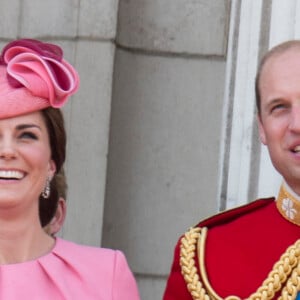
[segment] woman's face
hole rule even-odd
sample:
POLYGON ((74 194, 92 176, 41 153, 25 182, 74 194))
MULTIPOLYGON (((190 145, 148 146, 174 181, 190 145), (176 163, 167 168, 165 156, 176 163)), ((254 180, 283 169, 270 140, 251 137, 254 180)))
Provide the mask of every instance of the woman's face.
POLYGON ((38 199, 41 193, 44 189, 47 178, 52 178, 55 171, 55 164, 51 157, 48 132, 41 112, 35 112, 7 119, 0 120, 0 208, 13 207, 27 208, 33 206, 38 207, 38 199))

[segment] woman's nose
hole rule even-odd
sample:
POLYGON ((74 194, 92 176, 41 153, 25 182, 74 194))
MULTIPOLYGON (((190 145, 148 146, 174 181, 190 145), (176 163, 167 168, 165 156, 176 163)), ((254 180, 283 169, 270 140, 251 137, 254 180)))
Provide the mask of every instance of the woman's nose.
POLYGON ((4 137, 0 138, 0 159, 10 159, 15 158, 16 154, 16 150, 14 144, 12 140, 8 138, 2 138, 4 137))

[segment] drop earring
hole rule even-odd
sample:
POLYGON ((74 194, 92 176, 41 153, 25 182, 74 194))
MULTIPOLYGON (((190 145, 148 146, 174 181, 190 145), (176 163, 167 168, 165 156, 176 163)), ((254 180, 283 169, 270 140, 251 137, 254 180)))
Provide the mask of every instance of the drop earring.
POLYGON ((44 199, 48 199, 50 195, 50 178, 48 177, 46 181, 46 184, 44 190, 41 195, 44 199))

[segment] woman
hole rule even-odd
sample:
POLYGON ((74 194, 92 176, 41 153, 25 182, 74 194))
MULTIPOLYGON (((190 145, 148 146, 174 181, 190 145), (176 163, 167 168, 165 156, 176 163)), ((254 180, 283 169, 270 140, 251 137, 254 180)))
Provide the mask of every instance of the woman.
POLYGON ((56 45, 43 43, 36 40, 18 40, 8 44, 2 51, 0 62, 0 284, 0 299, 41 299, 46 300, 73 299, 122 299, 135 300, 139 298, 135 281, 122 253, 118 251, 82 246, 51 236, 44 231, 43 226, 52 219, 56 209, 49 208, 52 212, 48 215, 40 212, 40 201, 58 201, 57 175, 64 165, 66 140, 62 114, 59 109, 78 88, 79 78, 73 67, 63 59, 62 50, 56 45))

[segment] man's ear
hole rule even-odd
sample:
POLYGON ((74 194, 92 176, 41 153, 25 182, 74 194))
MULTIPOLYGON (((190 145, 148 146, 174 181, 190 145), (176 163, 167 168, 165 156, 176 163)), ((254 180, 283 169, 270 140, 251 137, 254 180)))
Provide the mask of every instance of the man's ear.
POLYGON ((260 114, 258 112, 257 117, 257 121, 259 133, 260 140, 265 146, 266 144, 266 137, 264 128, 260 114))

